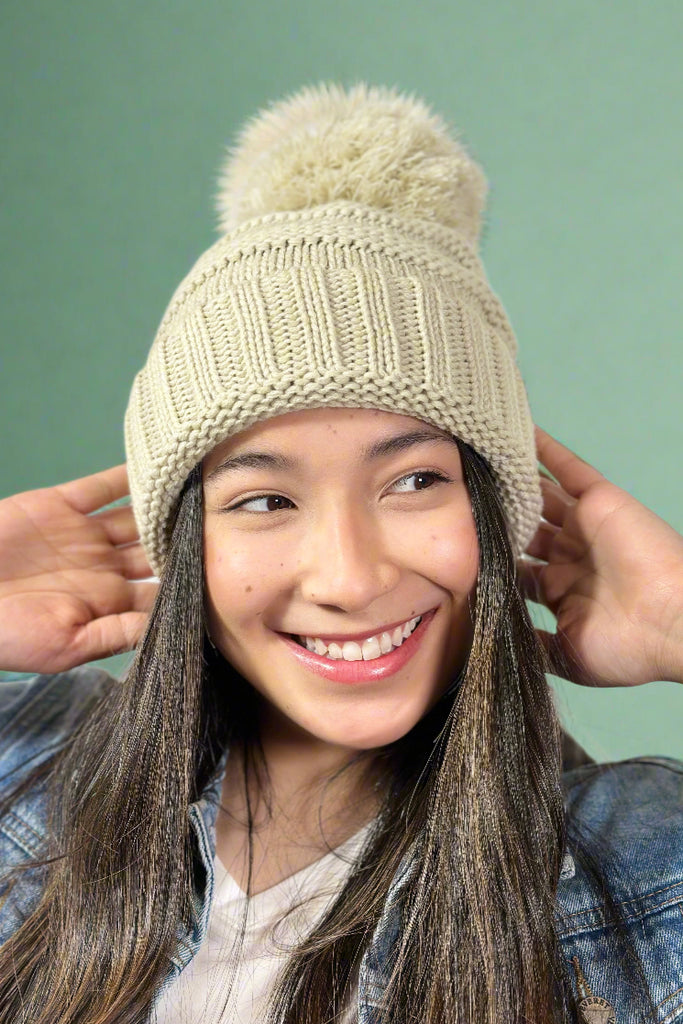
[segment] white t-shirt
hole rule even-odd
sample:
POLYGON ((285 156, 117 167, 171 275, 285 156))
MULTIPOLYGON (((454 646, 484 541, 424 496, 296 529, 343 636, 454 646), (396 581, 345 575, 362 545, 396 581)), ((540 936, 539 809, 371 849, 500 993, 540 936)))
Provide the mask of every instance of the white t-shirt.
MULTIPOLYGON (((309 934, 341 887, 366 836, 368 825, 348 841, 316 862, 249 900, 217 857, 215 861, 215 887, 206 936, 195 957, 175 981, 159 995, 155 1009, 157 1024, 263 1024, 266 1005, 279 972, 285 963, 290 949, 309 934), (238 943, 246 909, 247 916, 243 944, 238 943), (302 900, 303 906, 282 917, 302 900)), ((354 1024, 356 1013, 354 1004, 348 1010, 340 1024, 354 1024)))

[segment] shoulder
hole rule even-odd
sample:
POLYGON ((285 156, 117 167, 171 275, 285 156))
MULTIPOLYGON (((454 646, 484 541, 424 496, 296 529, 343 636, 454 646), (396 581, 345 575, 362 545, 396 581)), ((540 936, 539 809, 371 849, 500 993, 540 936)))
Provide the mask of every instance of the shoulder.
POLYGON ((22 764, 36 761, 52 752, 69 737, 96 703, 117 681, 103 669, 87 665, 62 673, 47 675, 6 677, 0 681, 0 789, 17 781, 13 777, 22 764))
MULTIPOLYGON (((651 840, 654 829, 661 837, 683 836, 683 762, 671 758, 642 757, 620 762, 604 764, 588 764, 564 773, 562 779, 569 831, 581 830, 597 844, 602 844, 623 855, 628 847, 636 851, 637 842, 644 839, 651 840)), ((679 867, 683 870, 683 851, 679 850, 679 867)))
POLYGON ((0 945, 6 941, 36 907, 44 882, 44 868, 39 861, 45 852, 49 806, 47 791, 47 774, 32 774, 56 752, 116 682, 108 673, 93 666, 84 666, 64 673, 29 677, 6 676, 0 682, 0 945))
POLYGON ((641 977, 650 998, 662 1008, 662 1019, 679 1020, 683 1012, 683 763, 673 759, 645 757, 612 764, 586 765, 562 775, 567 815, 567 851, 557 893, 558 931, 568 966, 579 965, 594 995, 606 998, 618 1010, 634 1010, 636 977, 641 977), (633 953, 639 958, 641 967, 634 967, 633 953))
POLYGON ((579 860, 581 850, 587 860, 593 860, 607 878, 610 893, 617 899, 643 901, 648 890, 658 892, 664 900, 665 894, 683 887, 683 762, 668 758, 644 757, 616 763, 586 765, 562 775, 566 810, 568 847, 575 847, 579 860))
MULTIPOLYGON (((577 861, 584 860, 589 868, 591 862, 605 879, 610 895, 622 904, 627 913, 637 913, 681 900, 683 893, 683 762, 667 758, 643 757, 616 763, 585 765, 563 775, 566 812, 568 849, 577 862, 576 877, 581 874, 577 861)), ((582 915, 588 920, 586 901, 591 902, 595 894, 591 891, 586 871, 583 886, 575 884, 565 893, 567 904, 575 920, 582 915)))

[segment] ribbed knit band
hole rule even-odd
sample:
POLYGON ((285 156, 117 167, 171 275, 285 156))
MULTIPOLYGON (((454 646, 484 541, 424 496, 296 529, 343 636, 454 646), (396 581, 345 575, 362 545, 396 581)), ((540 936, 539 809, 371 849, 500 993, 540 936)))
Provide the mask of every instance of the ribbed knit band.
POLYGON ((323 407, 374 408, 417 417, 462 438, 489 460, 499 485, 515 551, 522 551, 537 527, 541 505, 532 423, 523 384, 515 362, 516 344, 503 309, 489 287, 477 255, 469 243, 455 231, 427 221, 411 220, 349 202, 339 202, 294 212, 272 214, 244 223, 208 249, 178 288, 164 316, 146 364, 135 379, 126 416, 125 431, 132 502, 143 545, 156 572, 164 565, 171 512, 188 473, 216 444, 259 421, 291 411, 323 407))

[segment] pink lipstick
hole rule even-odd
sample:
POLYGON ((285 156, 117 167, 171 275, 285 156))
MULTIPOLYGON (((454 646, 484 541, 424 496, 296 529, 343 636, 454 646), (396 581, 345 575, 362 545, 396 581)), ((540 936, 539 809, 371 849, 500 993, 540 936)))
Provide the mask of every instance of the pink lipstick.
POLYGON ((401 645, 390 652, 372 660, 346 661, 342 659, 332 659, 315 653, 302 646, 286 634, 279 634, 290 652, 304 668, 331 681, 348 684, 356 684, 381 680, 398 672, 412 657, 420 645, 427 629, 435 614, 435 609, 422 616, 422 620, 411 634, 405 639, 401 645))

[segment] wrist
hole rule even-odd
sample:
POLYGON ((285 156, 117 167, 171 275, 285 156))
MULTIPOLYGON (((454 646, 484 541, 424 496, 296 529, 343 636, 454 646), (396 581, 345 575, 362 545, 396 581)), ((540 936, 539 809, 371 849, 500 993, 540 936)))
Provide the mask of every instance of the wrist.
MULTIPOLYGON (((658 666, 658 679, 683 683, 683 607, 670 617, 666 626, 663 630, 661 639, 660 656, 657 660, 658 666)), ((680 592, 683 596, 683 586, 680 592)))
POLYGON ((680 640, 676 646, 676 649, 672 651, 667 660, 668 668, 661 677, 662 679, 683 684, 683 640, 680 640))

